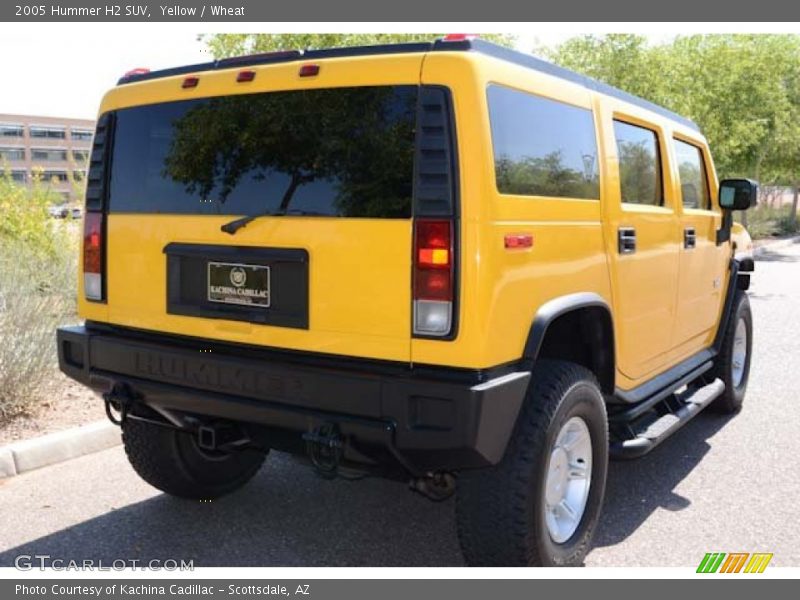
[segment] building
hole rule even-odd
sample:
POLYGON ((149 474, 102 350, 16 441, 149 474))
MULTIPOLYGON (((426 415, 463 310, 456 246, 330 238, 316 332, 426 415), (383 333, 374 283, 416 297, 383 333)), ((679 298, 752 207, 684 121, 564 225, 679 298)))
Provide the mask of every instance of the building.
POLYGON ((0 113, 0 174, 8 168, 14 181, 30 185, 33 179, 33 172, 41 170, 42 184, 60 195, 65 203, 77 201, 81 186, 77 184, 85 180, 95 122, 90 120, 4 114, 0 113))

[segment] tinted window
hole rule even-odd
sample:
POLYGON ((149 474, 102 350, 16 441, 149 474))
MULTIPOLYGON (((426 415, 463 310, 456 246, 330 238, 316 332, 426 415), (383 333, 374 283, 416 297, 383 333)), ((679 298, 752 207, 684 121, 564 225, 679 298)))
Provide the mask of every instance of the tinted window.
POLYGON ((24 133, 24 129, 22 125, 0 125, 0 137, 23 137, 24 133))
POLYGON ((710 206, 709 189, 702 150, 694 145, 675 139, 673 140, 678 164, 682 203, 685 208, 693 208, 708 209, 710 206))
POLYGON ((614 120, 614 128, 618 153, 622 202, 626 203, 643 204, 659 206, 663 205, 663 195, 661 177, 660 154, 658 148, 658 137, 654 131, 641 127, 614 120))
POLYGON ((592 111, 499 86, 489 86, 488 95, 497 188, 501 193, 527 195, 599 199, 599 185, 596 141, 592 111))
POLYGON ((166 103, 120 110, 117 114, 110 194, 110 210, 128 212, 226 214, 236 215, 280 211, 349 217, 405 218, 411 215, 415 118, 417 91, 416 86, 387 86, 262 93, 166 103))

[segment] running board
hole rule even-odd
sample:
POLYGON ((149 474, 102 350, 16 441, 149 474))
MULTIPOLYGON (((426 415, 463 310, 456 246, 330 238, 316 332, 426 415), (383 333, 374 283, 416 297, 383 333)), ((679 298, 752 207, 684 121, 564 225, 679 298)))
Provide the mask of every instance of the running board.
MULTIPOLYGON (((631 438, 612 442, 610 448, 611 457, 617 459, 631 459, 640 457, 648 453, 687 423, 725 391, 725 384, 718 378, 703 387, 673 397, 678 404, 677 408, 638 428, 633 424, 630 429, 631 438)), ((665 407, 675 406, 675 402, 670 403, 665 401, 665 407)))

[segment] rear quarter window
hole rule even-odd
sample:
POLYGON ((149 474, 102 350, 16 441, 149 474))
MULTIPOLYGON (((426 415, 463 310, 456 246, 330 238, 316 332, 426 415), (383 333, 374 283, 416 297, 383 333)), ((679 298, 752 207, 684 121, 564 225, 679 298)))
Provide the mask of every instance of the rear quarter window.
POLYGON ((487 91, 492 137, 496 183, 498 191, 505 194, 590 199, 600 199, 596 136, 592 111, 498 85, 490 85, 487 91))

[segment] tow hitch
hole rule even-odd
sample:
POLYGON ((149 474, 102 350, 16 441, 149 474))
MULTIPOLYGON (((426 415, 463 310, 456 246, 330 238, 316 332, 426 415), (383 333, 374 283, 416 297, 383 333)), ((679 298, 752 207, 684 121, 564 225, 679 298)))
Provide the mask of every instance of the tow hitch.
POLYGON ((111 390, 102 394, 105 405, 105 411, 108 418, 114 425, 121 426, 127 419, 129 410, 134 401, 133 395, 126 385, 117 383, 113 386, 111 390))
POLYGON ((324 423, 312 431, 304 433, 302 437, 306 444, 306 451, 312 463, 319 474, 326 478, 335 478, 338 473, 344 446, 344 441, 336 424, 324 423))

